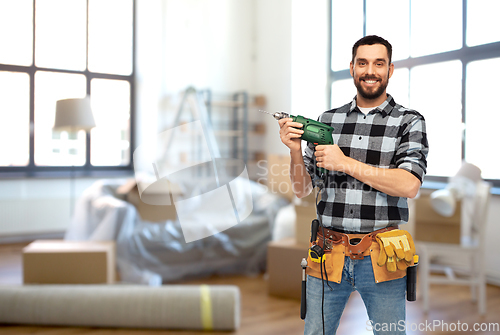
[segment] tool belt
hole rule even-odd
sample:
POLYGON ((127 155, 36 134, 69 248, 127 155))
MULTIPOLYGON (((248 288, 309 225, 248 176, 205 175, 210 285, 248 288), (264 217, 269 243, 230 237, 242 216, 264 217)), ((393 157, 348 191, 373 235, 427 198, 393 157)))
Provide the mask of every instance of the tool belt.
POLYGON ((317 278, 321 278, 321 271, 323 274, 323 278, 328 278, 329 281, 340 283, 341 281, 345 258, 347 256, 354 260, 360 260, 370 255, 375 279, 377 283, 404 277, 407 271, 398 269, 390 273, 386 267, 377 265, 377 261, 380 253, 380 247, 375 238, 377 234, 386 232, 391 230, 398 229, 398 227, 388 227, 366 234, 345 234, 327 228, 319 229, 316 241, 311 242, 311 247, 317 245, 325 251, 321 261, 313 260, 309 254, 308 260, 308 266, 306 273, 317 278), (322 234, 323 230, 324 236, 322 234))
POLYGON ((326 245, 324 249, 326 251, 332 248, 333 245, 342 244, 345 248, 345 256, 348 256, 352 259, 363 259, 365 255, 370 255, 367 252, 374 241, 377 234, 396 229, 399 227, 388 227, 365 234, 345 234, 326 228, 323 229, 325 234, 324 239, 321 231, 318 232, 318 238, 316 243, 322 248, 323 248, 323 240, 326 245))

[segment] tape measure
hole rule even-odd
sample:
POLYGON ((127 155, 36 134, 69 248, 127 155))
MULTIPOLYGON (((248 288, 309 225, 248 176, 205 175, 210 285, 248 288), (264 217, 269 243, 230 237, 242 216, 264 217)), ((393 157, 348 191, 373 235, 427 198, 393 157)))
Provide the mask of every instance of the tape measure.
POLYGON ((313 245, 309 250, 309 257, 312 261, 317 263, 321 263, 325 261, 325 257, 324 250, 320 247, 317 245, 313 245))

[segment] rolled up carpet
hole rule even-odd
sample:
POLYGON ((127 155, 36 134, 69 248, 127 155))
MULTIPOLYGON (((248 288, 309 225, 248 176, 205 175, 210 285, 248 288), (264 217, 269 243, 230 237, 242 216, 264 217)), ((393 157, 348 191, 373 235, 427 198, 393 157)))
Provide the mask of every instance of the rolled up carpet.
POLYGON ((125 285, 26 285, 24 286, 0 286, 0 323, 9 324, 53 325, 100 327, 146 328, 201 330, 235 330, 239 328, 240 320, 240 292, 237 286, 179 285, 170 285, 157 287, 125 285))

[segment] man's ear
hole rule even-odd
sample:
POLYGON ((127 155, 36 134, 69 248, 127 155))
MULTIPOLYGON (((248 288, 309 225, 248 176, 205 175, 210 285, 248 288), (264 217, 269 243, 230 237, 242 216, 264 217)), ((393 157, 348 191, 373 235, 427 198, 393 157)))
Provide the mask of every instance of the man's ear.
POLYGON ((350 73, 353 78, 354 76, 354 72, 353 63, 351 60, 350 65, 350 73))
POLYGON ((392 62, 389 67, 389 78, 391 78, 393 74, 394 70, 394 65, 392 62))

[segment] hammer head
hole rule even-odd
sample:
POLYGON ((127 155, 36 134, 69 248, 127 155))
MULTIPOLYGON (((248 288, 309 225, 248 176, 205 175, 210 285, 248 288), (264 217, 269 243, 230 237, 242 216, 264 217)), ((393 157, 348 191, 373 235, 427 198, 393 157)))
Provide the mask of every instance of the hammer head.
POLYGON ((307 264, 308 264, 306 259, 304 257, 301 262, 301 266, 304 270, 307 266, 307 264))

